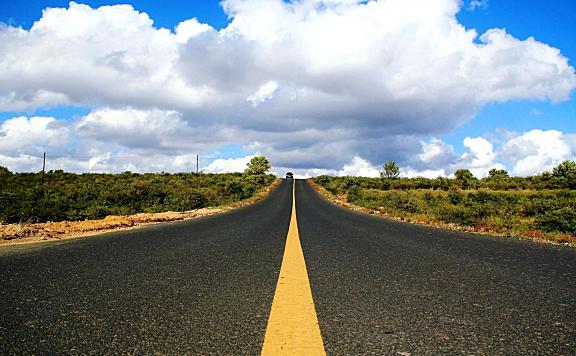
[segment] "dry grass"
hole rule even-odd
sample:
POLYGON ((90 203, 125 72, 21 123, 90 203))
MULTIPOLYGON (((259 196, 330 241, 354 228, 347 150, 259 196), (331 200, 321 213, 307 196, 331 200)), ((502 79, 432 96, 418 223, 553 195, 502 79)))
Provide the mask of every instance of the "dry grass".
POLYGON ((555 242, 561 244, 565 244, 570 245, 574 247, 576 247, 576 236, 568 234, 558 234, 555 239, 555 242))
MULTIPOLYGON (((323 196, 335 204, 341 206, 368 214, 382 216, 390 219, 452 230, 484 234, 493 236, 518 238, 547 243, 554 243, 576 247, 576 236, 564 233, 546 233, 539 230, 532 229, 523 231, 518 234, 513 234, 499 226, 484 225, 476 226, 463 226, 456 224, 435 220, 425 214, 420 214, 400 213, 392 214, 388 212, 361 207, 347 202, 347 198, 346 194, 341 194, 337 195, 333 194, 309 178, 309 183, 323 196)), ((525 194, 534 194, 530 190, 525 194)))
POLYGON ((57 240, 68 238, 91 235, 96 233, 113 231, 133 228, 154 223, 174 221, 191 219, 223 212, 236 208, 254 203, 266 197, 282 180, 277 179, 273 184, 266 188, 260 189, 253 197, 226 206, 211 208, 206 208, 184 212, 143 213, 129 216, 108 216, 104 219, 96 220, 52 222, 29 224, 14 224, 0 225, 0 245, 28 242, 34 242, 52 240, 57 240))

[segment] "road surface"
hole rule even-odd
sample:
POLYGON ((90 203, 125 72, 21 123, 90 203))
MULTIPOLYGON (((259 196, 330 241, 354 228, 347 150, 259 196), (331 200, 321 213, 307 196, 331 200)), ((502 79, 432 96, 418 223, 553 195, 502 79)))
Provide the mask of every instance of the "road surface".
POLYGON ((283 333, 271 330, 295 322, 277 317, 295 298, 289 294, 301 289, 291 287, 280 293, 281 286, 298 270, 299 277, 293 279, 311 293, 309 306, 290 313, 293 320, 301 309, 311 318, 309 324, 319 326, 319 346, 329 355, 398 355, 447 354, 470 355, 576 355, 576 249, 461 233, 396 222, 347 210, 325 201, 304 181, 296 181, 295 198, 296 213, 292 215, 293 190, 290 182, 282 183, 268 198, 256 204, 224 214, 182 222, 160 224, 134 230, 59 242, 0 247, 0 354, 132 354, 259 355, 264 344, 283 333), (297 215, 296 231, 288 232, 292 216, 297 215), (297 261, 303 251, 305 267, 297 261))

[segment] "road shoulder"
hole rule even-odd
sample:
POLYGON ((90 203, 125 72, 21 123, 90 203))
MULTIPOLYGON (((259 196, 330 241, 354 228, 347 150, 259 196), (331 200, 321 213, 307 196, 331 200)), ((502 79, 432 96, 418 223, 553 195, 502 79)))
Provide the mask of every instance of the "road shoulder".
POLYGON ((251 205, 264 199, 281 183, 283 179, 277 179, 270 186, 263 189, 250 198, 220 207, 210 207, 183 212, 142 213, 128 216, 108 216, 104 219, 94 220, 52 222, 29 224, 14 224, 0 225, 0 247, 20 244, 52 242, 98 235, 110 232, 130 230, 161 223, 177 221, 183 221, 223 213, 246 206, 251 205))
POLYGON ((414 224, 447 230, 464 232, 478 234, 484 236, 503 238, 510 238, 531 241, 540 243, 556 245, 576 248, 576 242, 570 243, 559 243, 549 240, 541 239, 534 237, 519 235, 512 235, 481 229, 474 227, 468 227, 459 225, 452 223, 447 223, 439 221, 427 221, 414 219, 414 218, 395 215, 355 205, 346 201, 341 197, 336 196, 309 178, 307 181, 314 189, 318 193, 328 201, 334 204, 357 212, 406 223, 414 224))

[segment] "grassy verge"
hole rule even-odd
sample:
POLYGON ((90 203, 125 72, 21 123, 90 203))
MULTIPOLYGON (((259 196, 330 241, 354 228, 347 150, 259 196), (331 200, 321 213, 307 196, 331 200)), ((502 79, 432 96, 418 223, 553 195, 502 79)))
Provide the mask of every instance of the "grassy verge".
POLYGON ((325 187, 312 179, 312 183, 321 194, 339 205, 372 214, 384 216, 408 222, 456 230, 532 240, 576 246, 576 234, 572 233, 576 219, 573 208, 576 203, 576 192, 572 190, 548 190, 544 191, 522 190, 499 191, 486 189, 476 190, 452 190, 448 191, 428 189, 388 190, 365 188, 350 183, 348 188, 333 192, 328 191, 325 187))
POLYGON ((170 173, 153 173, 139 174, 128 172, 120 174, 77 174, 58 171, 48 171, 44 180, 41 173, 15 173, 0 169, 0 222, 7 224, 27 222, 37 223, 52 221, 77 221, 101 219, 110 215, 126 216, 142 213, 159 213, 169 211, 183 212, 197 209, 227 205, 250 197, 263 187, 270 185, 276 177, 269 175, 254 175, 239 173, 218 174, 170 173))
POLYGON ((58 240, 75 237, 92 235, 99 233, 129 229, 154 223, 184 220, 220 213, 236 208, 254 203, 265 198, 282 180, 277 178, 269 186, 261 187, 250 197, 219 206, 203 208, 180 212, 142 213, 124 216, 109 215, 102 219, 91 219, 79 221, 68 221, 33 223, 26 223, 4 224, 0 225, 0 245, 31 242, 58 240))

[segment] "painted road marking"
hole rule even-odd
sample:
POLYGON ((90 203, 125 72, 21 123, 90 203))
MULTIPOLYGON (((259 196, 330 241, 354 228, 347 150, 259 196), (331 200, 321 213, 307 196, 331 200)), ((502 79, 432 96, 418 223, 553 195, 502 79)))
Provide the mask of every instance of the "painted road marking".
POLYGON ((326 355, 324 348, 314 304, 298 231, 296 213, 295 181, 293 187, 293 197, 292 212, 283 260, 271 310, 262 351, 262 355, 326 355))

